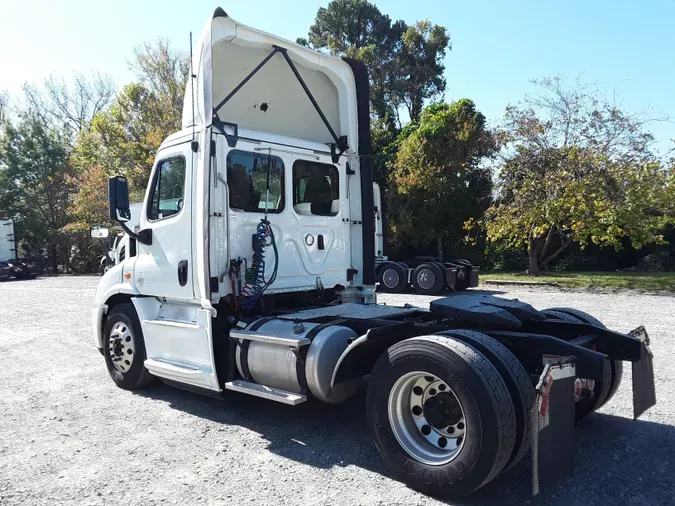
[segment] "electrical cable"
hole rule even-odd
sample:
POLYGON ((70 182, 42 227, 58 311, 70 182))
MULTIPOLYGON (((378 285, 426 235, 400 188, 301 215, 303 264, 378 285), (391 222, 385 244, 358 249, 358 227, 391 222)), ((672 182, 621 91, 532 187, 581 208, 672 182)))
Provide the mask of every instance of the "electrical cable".
POLYGON ((267 166, 266 191, 265 214, 256 228, 256 232, 252 237, 252 243, 253 253, 251 267, 245 269, 245 285, 240 291, 242 298, 241 305, 244 309, 249 310, 253 309, 262 295, 276 279, 278 271, 279 258, 278 251, 273 230, 271 224, 267 218, 267 214, 269 203, 270 171, 270 153, 268 153, 267 166), (275 258, 274 269, 269 279, 265 280, 265 270, 266 266, 264 249, 270 245, 272 246, 275 258))

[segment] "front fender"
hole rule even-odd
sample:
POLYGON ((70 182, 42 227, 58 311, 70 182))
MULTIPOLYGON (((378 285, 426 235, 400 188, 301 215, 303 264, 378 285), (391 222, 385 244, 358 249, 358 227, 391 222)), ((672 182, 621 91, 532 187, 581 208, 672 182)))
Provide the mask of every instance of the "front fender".
POLYGON ((107 304, 107 302, 113 295, 120 294, 139 295, 140 293, 133 282, 124 278, 124 263, 114 266, 102 276, 97 287, 95 299, 95 304, 100 305, 107 304))
POLYGON ((132 283, 124 279, 123 269, 123 265, 116 265, 102 276, 97 287, 94 307, 92 311, 92 322, 95 344, 98 349, 102 349, 103 343, 102 333, 104 320, 108 310, 108 303, 113 296, 121 294, 132 296, 139 295, 139 292, 132 283))

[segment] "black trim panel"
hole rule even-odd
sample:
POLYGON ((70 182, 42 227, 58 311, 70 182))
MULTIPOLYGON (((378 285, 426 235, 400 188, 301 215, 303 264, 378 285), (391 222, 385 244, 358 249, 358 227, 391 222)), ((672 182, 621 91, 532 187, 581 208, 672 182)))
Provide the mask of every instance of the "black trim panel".
POLYGON ((375 285, 375 245, 374 240, 375 226, 372 166, 372 148, 370 132, 369 83, 367 68, 362 61, 348 58, 342 58, 346 63, 350 65, 355 79, 357 102, 358 136, 358 150, 360 165, 361 199, 362 215, 363 285, 375 285))

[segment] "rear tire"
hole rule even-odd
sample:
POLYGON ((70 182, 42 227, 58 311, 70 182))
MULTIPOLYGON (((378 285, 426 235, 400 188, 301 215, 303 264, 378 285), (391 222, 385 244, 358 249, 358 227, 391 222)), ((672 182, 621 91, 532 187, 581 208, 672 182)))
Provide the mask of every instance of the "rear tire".
MULTIPOLYGON (((618 361, 605 360, 602 381, 596 381, 593 390, 593 395, 575 402, 575 417, 578 422, 604 405, 614 394, 617 390, 620 383, 623 369, 622 362, 618 361)), ((576 309, 568 308, 552 308, 541 311, 548 316, 559 319, 577 323, 586 323, 603 328, 607 327, 594 317, 576 309)))
POLYGON ((128 390, 142 389, 157 383, 158 379, 150 374, 143 364, 146 359, 146 353, 142 331, 138 317, 132 303, 124 303, 113 307, 109 313, 104 325, 103 341, 103 353, 109 374, 118 387, 128 390))
POLYGON ((392 346, 377 360, 370 377, 366 401, 368 423, 380 454, 397 478, 413 488, 427 494, 447 498, 460 497, 469 494, 493 479, 504 469, 513 451, 516 428, 516 421, 513 404, 504 381, 489 360, 474 348, 449 336, 423 336, 405 340, 392 346), (452 417, 457 408, 444 409, 446 399, 455 399, 460 408, 463 423, 441 417, 452 417), (442 432, 458 434, 450 431, 454 422, 461 435, 443 437, 442 432), (428 389, 422 389, 417 382, 407 390, 401 387, 411 381, 421 381, 428 389), (415 399, 423 400, 430 394, 422 406, 415 404, 415 399), (441 408, 436 407, 437 399, 441 408))
POLYGON ((389 293, 400 293, 405 289, 408 283, 407 280, 407 271, 401 264, 393 262, 387 262, 381 266, 378 273, 379 289, 380 292, 389 293))
MULTIPOLYGON (((618 389, 621 383, 623 374, 623 362, 619 360, 611 361, 611 383, 608 394, 599 407, 607 403, 614 395, 618 389)), ((593 316, 583 311, 572 308, 555 308, 553 309, 573 316, 586 323, 598 326, 598 327, 605 328, 607 327, 599 320, 593 316)))
POLYGON ((413 271, 411 283, 416 292, 423 295, 438 295, 446 284, 445 272, 436 262, 422 263, 413 271))
POLYGON ((503 379, 511 397, 515 410, 516 424, 515 445, 511 456, 505 469, 509 469, 516 465, 527 453, 531 446, 531 410, 534 404, 535 392, 530 377, 521 363, 512 352, 498 341, 480 332, 468 330, 451 330, 440 333, 442 335, 448 335, 465 343, 474 348, 486 357, 492 364, 503 379))

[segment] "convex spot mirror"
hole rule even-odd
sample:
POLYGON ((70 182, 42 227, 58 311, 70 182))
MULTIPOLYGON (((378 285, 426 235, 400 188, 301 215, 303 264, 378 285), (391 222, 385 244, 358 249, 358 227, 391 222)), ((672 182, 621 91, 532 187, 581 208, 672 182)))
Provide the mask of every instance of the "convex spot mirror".
POLYGON ((108 227, 104 226, 92 226, 90 230, 90 234, 92 238, 97 239, 104 239, 108 237, 109 235, 109 231, 108 227))
POLYGON ((122 222, 128 222, 131 218, 129 199, 128 184, 126 178, 118 175, 109 178, 108 186, 109 206, 109 217, 111 221, 122 222))

